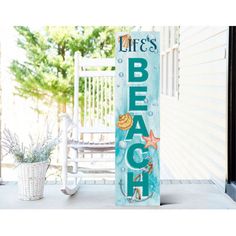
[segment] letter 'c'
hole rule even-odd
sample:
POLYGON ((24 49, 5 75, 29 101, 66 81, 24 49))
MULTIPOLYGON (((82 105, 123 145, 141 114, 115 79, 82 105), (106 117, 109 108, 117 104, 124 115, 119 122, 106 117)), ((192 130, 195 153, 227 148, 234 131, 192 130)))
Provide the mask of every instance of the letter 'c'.
POLYGON ((136 144, 131 145, 128 150, 127 155, 127 160, 129 164, 132 168, 139 169, 144 168, 148 163, 148 159, 143 159, 142 162, 136 162, 134 159, 134 153, 136 149, 141 149, 143 153, 144 152, 147 150, 144 148, 144 144, 140 143, 136 143, 136 144))

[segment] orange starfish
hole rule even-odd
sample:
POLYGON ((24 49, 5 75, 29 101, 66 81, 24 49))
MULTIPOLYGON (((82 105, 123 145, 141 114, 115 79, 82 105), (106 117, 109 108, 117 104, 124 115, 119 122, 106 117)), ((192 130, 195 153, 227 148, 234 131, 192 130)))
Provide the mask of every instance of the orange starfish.
POLYGON ((156 138, 154 135, 153 131, 151 129, 150 131, 150 135, 147 137, 142 136, 142 139, 146 141, 146 144, 144 148, 148 148, 148 147, 152 146, 156 149, 158 148, 157 143, 158 142, 160 141, 160 138, 156 138))

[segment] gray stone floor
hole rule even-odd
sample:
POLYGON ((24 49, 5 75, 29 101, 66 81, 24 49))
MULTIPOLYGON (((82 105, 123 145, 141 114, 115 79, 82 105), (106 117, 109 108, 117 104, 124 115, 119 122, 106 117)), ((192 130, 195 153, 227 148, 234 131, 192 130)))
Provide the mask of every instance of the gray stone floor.
MULTIPOLYGON (((76 195, 70 197, 65 195, 60 192, 60 185, 52 184, 47 184, 45 187, 45 195, 43 199, 35 201, 22 201, 17 199, 17 185, 12 183, 8 183, 4 185, 0 185, 0 208, 3 209, 114 209, 114 208, 118 209, 121 207, 116 207, 114 203, 115 199, 115 189, 114 185, 82 185, 79 191, 76 195)), ((236 203, 219 189, 212 181, 204 180, 206 181, 197 181, 181 180, 177 181, 171 180, 162 181, 161 188, 161 206, 152 208, 165 209, 236 209, 236 203)))

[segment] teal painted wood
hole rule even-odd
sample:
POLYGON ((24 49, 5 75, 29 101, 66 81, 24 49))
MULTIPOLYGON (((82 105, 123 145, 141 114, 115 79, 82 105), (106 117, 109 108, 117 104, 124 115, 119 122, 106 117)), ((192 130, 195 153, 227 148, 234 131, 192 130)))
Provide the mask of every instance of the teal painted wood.
MULTIPOLYGON (((116 143, 116 155, 115 159, 116 169, 116 205, 160 205, 160 162, 159 158, 160 146, 160 111, 159 102, 160 80, 160 47, 159 32, 133 32, 129 34, 119 32, 116 36, 116 71, 115 94, 116 143), (135 73, 136 78, 136 82, 128 82, 130 69, 128 65, 129 58, 144 58, 147 62, 147 66, 145 69, 148 73, 147 81, 141 82, 137 82, 139 76, 143 76, 143 73, 135 73), (134 109, 130 110, 130 100, 134 100, 136 96, 145 95, 142 101, 136 101, 136 107, 144 106, 148 110, 138 110, 134 109), (130 87, 146 87, 148 92, 136 92, 134 96, 130 97, 130 87), (134 144, 141 144, 144 149, 135 149, 132 155, 126 155, 134 144), (129 132, 129 136, 135 128, 142 133, 134 133, 130 140, 126 138, 129 132), (141 115, 144 122, 144 126, 140 123, 135 122, 138 115, 141 115), (128 172, 134 175, 128 180, 128 172), (143 166, 136 168, 142 164, 143 162, 143 166), (136 186, 139 182, 141 186, 136 186), (152 146, 148 146, 151 142, 152 146), (139 46, 144 43, 142 47, 139 46)), ((135 63, 135 69, 143 64, 135 63)))

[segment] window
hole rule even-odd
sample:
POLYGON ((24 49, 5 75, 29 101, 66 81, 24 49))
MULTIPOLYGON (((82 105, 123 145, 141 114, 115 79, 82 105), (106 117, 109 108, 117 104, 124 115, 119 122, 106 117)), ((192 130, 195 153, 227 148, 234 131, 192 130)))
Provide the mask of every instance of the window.
POLYGON ((179 44, 179 27, 177 26, 169 26, 167 27, 162 27, 161 30, 161 93, 168 96, 173 97, 178 97, 178 90, 179 86, 178 82, 179 74, 178 64, 179 44))

